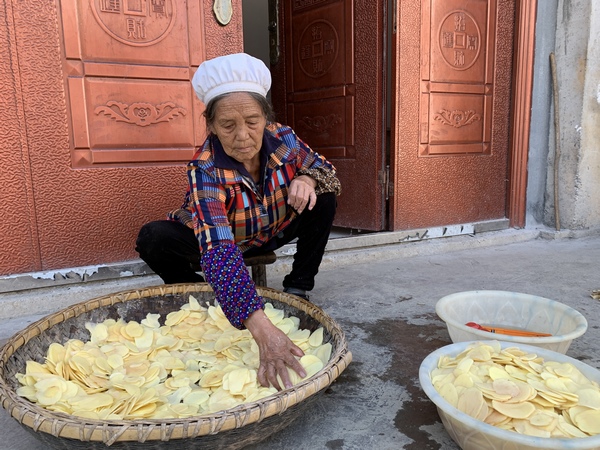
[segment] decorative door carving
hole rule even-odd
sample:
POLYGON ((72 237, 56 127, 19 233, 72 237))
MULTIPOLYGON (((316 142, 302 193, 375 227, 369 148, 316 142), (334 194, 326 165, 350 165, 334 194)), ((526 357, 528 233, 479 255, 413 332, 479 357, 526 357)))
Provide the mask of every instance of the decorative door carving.
POLYGON ((467 5, 462 0, 433 1, 429 14, 426 7, 423 12, 423 30, 431 30, 424 37, 422 46, 423 62, 421 74, 421 114, 420 156, 428 156, 472 153, 481 154, 490 154, 493 77, 494 69, 495 1, 474 1, 467 5))
POLYGON ((204 135, 201 103, 196 100, 189 82, 194 69, 204 60, 204 45, 201 25, 203 21, 202 2, 167 0, 150 1, 146 0, 93 0, 82 2, 68 0, 61 2, 69 104, 73 138, 72 167, 103 167, 114 165, 151 164, 190 160, 195 145, 199 145, 204 135))

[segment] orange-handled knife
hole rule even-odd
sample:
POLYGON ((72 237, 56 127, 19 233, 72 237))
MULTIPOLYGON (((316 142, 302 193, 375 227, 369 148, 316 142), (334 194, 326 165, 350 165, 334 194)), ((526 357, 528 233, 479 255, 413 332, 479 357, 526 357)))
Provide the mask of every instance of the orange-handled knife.
POLYGON ((533 337, 545 337, 552 336, 552 334, 530 331, 514 329, 497 327, 491 327, 483 326, 477 323, 473 322, 467 322, 466 325, 473 328, 492 333, 508 335, 514 336, 533 337))

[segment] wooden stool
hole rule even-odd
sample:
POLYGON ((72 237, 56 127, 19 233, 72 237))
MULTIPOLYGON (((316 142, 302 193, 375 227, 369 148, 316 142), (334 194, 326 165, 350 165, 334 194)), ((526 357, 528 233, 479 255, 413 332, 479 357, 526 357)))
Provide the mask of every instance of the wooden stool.
MULTIPOLYGON (((267 283, 266 265, 273 264, 278 259, 275 253, 271 251, 263 254, 244 258, 244 262, 248 269, 251 269, 251 275, 253 280, 256 285, 266 287, 267 283)), ((193 271, 199 272, 202 270, 200 264, 192 264, 193 271)))
POLYGON ((267 285, 267 280, 266 265, 273 264, 277 259, 277 255, 273 252, 267 252, 267 253, 255 256, 244 258, 244 262, 248 268, 251 268, 251 272, 252 278, 256 285, 266 287, 267 285))

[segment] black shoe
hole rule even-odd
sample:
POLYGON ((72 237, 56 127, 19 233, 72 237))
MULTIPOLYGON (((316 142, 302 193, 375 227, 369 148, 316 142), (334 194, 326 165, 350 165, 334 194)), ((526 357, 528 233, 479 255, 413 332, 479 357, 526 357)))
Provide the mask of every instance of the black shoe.
POLYGON ((288 294, 294 295, 304 299, 305 300, 310 301, 309 298, 308 293, 307 295, 306 290, 292 287, 286 287, 283 292, 287 293, 288 294))

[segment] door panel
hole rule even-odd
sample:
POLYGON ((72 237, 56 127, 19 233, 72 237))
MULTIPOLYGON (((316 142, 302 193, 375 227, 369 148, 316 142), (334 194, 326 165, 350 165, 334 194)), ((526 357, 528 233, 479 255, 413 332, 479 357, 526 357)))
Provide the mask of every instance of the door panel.
POLYGON ((397 102, 394 115, 392 177, 395 182, 391 221, 395 230, 473 222, 504 218, 506 214, 509 142, 510 90, 514 25, 514 3, 507 0, 414 0, 397 2, 399 20, 395 53, 397 102), (414 34, 415 23, 419 25, 420 41, 414 34), (419 117, 417 127, 414 118, 419 117), (414 48, 420 48, 418 55, 414 48))
POLYGON ((113 2, 101 0, 80 1, 68 0, 61 3, 65 48, 68 96, 73 132, 72 167, 100 167, 189 161, 196 145, 200 145, 205 134, 201 115, 202 107, 194 94, 189 81, 194 70, 205 58, 204 34, 201 29, 203 11, 200 3, 166 0, 158 2, 132 1, 113 2))
POLYGON ((421 103, 422 115, 420 156, 473 153, 489 154, 490 148, 492 78, 493 74, 494 38, 488 35, 494 32, 494 19, 489 24, 486 16, 495 17, 495 4, 482 0, 469 4, 468 11, 463 9, 464 0, 449 0, 440 5, 438 1, 428 14, 426 4, 422 16, 422 25, 424 30, 429 28, 432 32, 423 39, 423 52, 431 56, 428 60, 429 64, 423 64, 421 71, 421 103))
POLYGON ((281 29, 282 53, 277 64, 271 66, 274 78, 273 102, 280 115, 311 148, 327 157, 336 166, 342 185, 335 225, 347 227, 380 231, 384 226, 384 203, 382 186, 378 181, 383 165, 383 75, 384 3, 365 0, 296 0, 292 2, 278 2, 284 20, 281 29))

